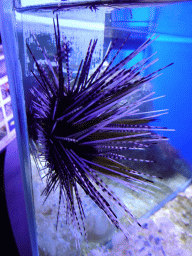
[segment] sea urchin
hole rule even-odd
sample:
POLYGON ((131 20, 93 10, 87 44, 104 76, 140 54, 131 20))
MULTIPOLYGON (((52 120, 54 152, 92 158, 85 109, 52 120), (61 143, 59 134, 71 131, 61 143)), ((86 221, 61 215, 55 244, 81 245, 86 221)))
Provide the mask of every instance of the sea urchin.
MULTIPOLYGON (((89 197, 101 208, 116 227, 126 233, 106 197, 110 199, 121 208, 131 219, 135 220, 135 218, 123 203, 103 181, 101 175, 125 184, 132 189, 139 189, 139 184, 133 185, 135 181, 151 184, 153 182, 140 173, 123 164, 121 160, 131 160, 144 162, 149 160, 127 158, 128 153, 123 153, 131 149, 137 149, 144 148, 152 142, 165 139, 154 133, 154 129, 158 131, 158 127, 151 127, 147 123, 154 120, 156 115, 151 114, 146 117, 132 118, 138 111, 138 107, 144 103, 151 100, 152 93, 141 98, 129 104, 125 101, 120 104, 125 97, 135 94, 142 84, 158 76, 159 70, 143 77, 139 74, 155 62, 147 58, 142 60, 132 67, 127 69, 123 68, 126 64, 155 40, 154 35, 115 66, 113 62, 123 46, 122 45, 108 66, 104 68, 104 64, 113 48, 114 43, 111 43, 102 61, 95 71, 90 75, 90 69, 93 53, 96 46, 97 40, 91 40, 85 57, 80 64, 75 79, 72 78, 69 66, 69 46, 67 41, 61 42, 59 24, 57 15, 57 25, 53 19, 56 44, 56 69, 52 66, 45 50, 41 49, 47 65, 40 65, 27 44, 28 48, 34 59, 38 72, 33 74, 39 84, 31 89, 34 98, 31 103, 28 125, 31 150, 40 173, 46 167, 46 187, 43 193, 46 200, 50 193, 60 186, 59 207, 63 199, 66 203, 66 218, 77 227, 82 235, 86 235, 84 220, 85 216, 80 195, 78 190, 79 185, 89 197), (67 69, 67 76, 63 72, 64 61, 67 69), (42 167, 41 162, 46 164, 42 167)), ((40 48, 39 42, 34 38, 40 48)), ((58 209, 57 223, 59 215, 58 209)))

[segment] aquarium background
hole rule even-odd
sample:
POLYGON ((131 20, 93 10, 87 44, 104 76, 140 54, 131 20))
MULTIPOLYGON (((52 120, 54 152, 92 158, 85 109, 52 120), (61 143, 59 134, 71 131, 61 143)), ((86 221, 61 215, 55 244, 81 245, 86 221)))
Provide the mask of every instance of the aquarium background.
POLYGON ((182 4, 180 3, 162 8, 156 8, 157 13, 156 32, 160 35, 159 39, 152 46, 153 50, 158 52, 159 60, 159 65, 163 66, 170 62, 175 62, 171 69, 165 71, 163 75, 157 79, 153 81, 154 91, 159 95, 165 94, 166 98, 154 103, 156 108, 162 109, 160 108, 166 105, 166 107, 170 110, 168 116, 162 116, 162 124, 166 126, 175 128, 176 132, 169 134, 170 140, 172 144, 181 154, 184 158, 192 164, 192 151, 191 147, 192 139, 191 133, 192 115, 191 96, 192 98, 192 88, 191 84, 192 74, 190 67, 192 52, 192 31, 190 26, 191 18, 192 4, 189 2, 182 4))
MULTIPOLYGON (((169 63, 174 62, 173 66, 163 71, 163 75, 152 81, 153 87, 157 95, 166 95, 166 97, 158 101, 154 101, 154 109, 160 109, 169 108, 169 114, 161 117, 161 124, 170 128, 175 128, 176 132, 169 133, 169 137, 172 144, 188 162, 192 163, 192 153, 191 146, 192 138, 191 134, 192 112, 191 100, 192 94, 192 89, 191 84, 192 74, 190 66, 192 54, 192 37, 191 22, 192 2, 185 2, 162 7, 152 7, 132 8, 132 18, 131 20, 129 10, 117 10, 112 12, 112 26, 121 30, 129 31, 130 30, 135 32, 132 36, 140 41, 144 40, 148 36, 147 33, 155 33, 160 36, 150 47, 147 51, 152 53, 157 51, 157 55, 159 59, 157 65, 152 66, 151 70, 155 71, 156 67, 163 67, 169 63)), ((134 40, 133 47, 136 45, 134 40)), ((119 32, 118 37, 121 32, 119 32)))

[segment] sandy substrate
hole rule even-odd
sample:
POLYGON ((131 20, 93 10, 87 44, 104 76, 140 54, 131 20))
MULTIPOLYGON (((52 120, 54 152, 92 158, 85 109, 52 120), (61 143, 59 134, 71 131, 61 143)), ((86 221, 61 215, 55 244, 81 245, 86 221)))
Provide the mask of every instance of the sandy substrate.
MULTIPOLYGON (((81 250, 76 247, 74 232, 74 228, 66 224, 65 213, 64 207, 62 208, 57 231, 56 230, 56 225, 58 208, 59 190, 57 190, 49 196, 48 200, 44 203, 44 197, 40 195, 45 186, 45 182, 42 182, 33 162, 32 168, 33 170, 33 179, 36 219, 37 225, 37 233, 40 255, 43 256, 57 256, 61 255, 78 256, 118 256, 122 255, 145 256, 149 255, 160 256, 192 256, 191 248, 192 240, 192 225, 191 221, 192 209, 192 186, 188 187, 185 192, 179 193, 177 197, 171 201, 149 218, 141 221, 142 228, 135 224, 132 226, 128 227, 121 213, 118 209, 114 208, 119 217, 125 225, 130 235, 127 241, 122 232, 117 231, 100 209, 95 205, 83 191, 81 195, 86 215, 85 223, 88 236, 88 245, 78 233, 76 234, 79 239, 81 250)), ((131 211, 139 217, 143 216, 147 212, 154 207, 157 201, 158 197, 163 196, 161 191, 153 197, 143 196, 137 193, 130 193, 130 190, 122 188, 122 185, 109 184, 115 192, 124 202, 131 211)), ((184 178, 182 175, 174 176, 174 181, 168 180, 168 184, 174 183, 182 183, 184 178)))
POLYGON ((175 235, 180 243, 181 248, 183 248, 183 250, 188 250, 188 254, 184 254, 187 256, 188 255, 192 255, 192 185, 190 185, 185 191, 178 194, 176 198, 169 202, 152 216, 151 215, 151 219, 156 223, 159 224, 163 218, 169 221, 173 224, 174 230, 175 235))

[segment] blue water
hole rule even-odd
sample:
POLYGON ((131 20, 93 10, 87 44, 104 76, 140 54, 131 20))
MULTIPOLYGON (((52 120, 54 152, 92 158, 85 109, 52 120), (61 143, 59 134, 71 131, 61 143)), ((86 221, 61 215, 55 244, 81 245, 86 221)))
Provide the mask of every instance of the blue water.
POLYGON ((191 63, 192 57, 192 34, 191 23, 192 3, 188 2, 189 3, 176 4, 161 8, 160 9, 156 31, 161 35, 159 39, 152 44, 152 49, 157 52, 159 59, 158 65, 163 66, 174 61, 174 65, 165 70, 163 75, 153 81, 154 91, 159 95, 165 95, 167 96, 159 101, 155 101, 154 104, 156 109, 163 108, 169 108, 169 114, 161 118, 163 125, 171 128, 175 128, 176 132, 169 133, 169 137, 173 146, 180 151, 182 156, 192 164, 192 151, 191 149, 192 137, 191 133, 192 129, 192 107, 191 103, 192 93, 192 87, 191 83, 192 79, 191 63))
MULTIPOLYGON (((191 133, 192 129, 192 107, 191 103, 192 95, 192 84, 191 86, 192 76, 191 66, 192 60, 192 32, 191 25, 192 19, 191 15, 192 11, 192 2, 187 2, 183 3, 177 3, 166 6, 137 8, 133 8, 131 14, 128 9, 124 10, 117 10, 112 12, 112 26, 129 31, 136 31, 140 33, 131 34, 131 38, 137 37, 133 44, 123 54, 127 55, 133 50, 138 47, 134 44, 137 41, 141 43, 145 41, 148 36, 154 33, 161 36, 147 49, 143 56, 149 55, 157 51, 156 57, 160 60, 150 68, 150 72, 174 62, 174 65, 164 70, 163 71, 163 75, 152 81, 154 91, 156 92, 155 96, 167 95, 166 97, 156 101, 154 101, 154 109, 169 109, 169 114, 161 117, 159 121, 154 124, 169 128, 173 128, 177 131, 164 134, 170 138, 171 143, 186 161, 192 164, 192 151, 191 149, 192 137, 191 133)), ((143 57, 140 55, 135 59, 135 63, 143 57)))
POLYGON ((191 99, 192 95, 191 78, 192 80, 191 69, 192 44, 186 43, 159 42, 155 42, 153 46, 158 52, 158 54, 160 57, 159 65, 164 65, 168 63, 173 61, 175 64, 164 71, 162 76, 153 81, 154 89, 157 95, 165 94, 167 97, 153 103, 156 109, 167 108, 169 109, 169 114, 161 117, 162 124, 166 126, 166 127, 175 128, 176 131, 172 133, 169 133, 169 137, 173 146, 180 151, 183 157, 192 163, 192 153, 191 148, 192 138, 191 134, 192 116, 192 112, 191 99))

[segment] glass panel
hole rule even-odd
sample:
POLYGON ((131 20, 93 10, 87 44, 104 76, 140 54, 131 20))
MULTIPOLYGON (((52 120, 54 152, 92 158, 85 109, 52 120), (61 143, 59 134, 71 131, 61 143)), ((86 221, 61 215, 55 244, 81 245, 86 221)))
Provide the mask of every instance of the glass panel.
POLYGON ((125 7, 129 8, 143 6, 141 7, 148 6, 159 6, 172 3, 179 2, 186 2, 183 0, 179 0, 181 1, 175 0, 101 0, 97 1, 91 0, 85 1, 87 0, 13 0, 14 4, 14 8, 15 7, 17 11, 22 12, 29 10, 33 10, 33 11, 41 9, 42 10, 52 10, 56 11, 59 9, 63 9, 69 10, 67 9, 87 8, 93 11, 97 10, 98 7, 100 7, 104 6, 109 8, 111 7, 115 7, 119 8, 122 7, 126 8, 125 7))

